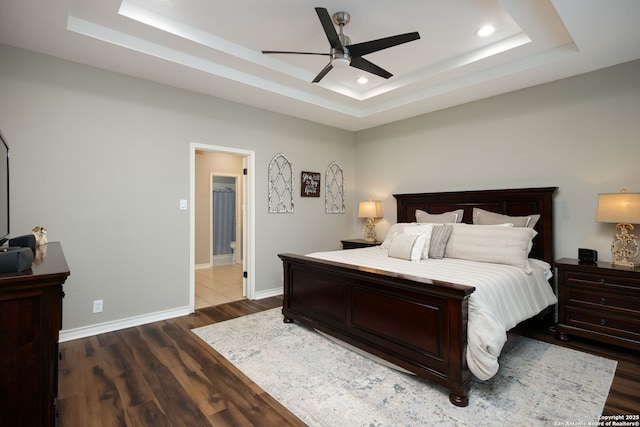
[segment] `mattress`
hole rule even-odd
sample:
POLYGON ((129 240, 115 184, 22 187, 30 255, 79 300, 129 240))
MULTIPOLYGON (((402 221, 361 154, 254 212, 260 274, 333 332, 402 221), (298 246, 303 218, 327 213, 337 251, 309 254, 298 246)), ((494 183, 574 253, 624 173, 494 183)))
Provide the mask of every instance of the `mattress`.
POLYGON ((450 258, 422 260, 415 262, 389 257, 386 250, 379 247, 312 253, 309 257, 410 275, 419 277, 471 286, 477 289, 469 296, 467 363, 474 376, 481 380, 486 380, 494 376, 499 368, 499 355, 507 339, 507 331, 519 323, 536 315, 549 306, 556 303, 557 299, 548 282, 552 274, 549 264, 535 259, 529 259, 532 271, 528 273, 522 268, 508 265, 487 263, 450 258))

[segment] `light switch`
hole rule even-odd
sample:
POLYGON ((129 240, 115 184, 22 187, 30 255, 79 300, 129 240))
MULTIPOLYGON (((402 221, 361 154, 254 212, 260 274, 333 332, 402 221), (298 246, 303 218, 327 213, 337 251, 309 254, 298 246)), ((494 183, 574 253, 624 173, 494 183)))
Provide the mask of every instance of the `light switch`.
POLYGON ((181 199, 179 203, 179 206, 180 210, 187 210, 187 200, 185 199, 181 199))

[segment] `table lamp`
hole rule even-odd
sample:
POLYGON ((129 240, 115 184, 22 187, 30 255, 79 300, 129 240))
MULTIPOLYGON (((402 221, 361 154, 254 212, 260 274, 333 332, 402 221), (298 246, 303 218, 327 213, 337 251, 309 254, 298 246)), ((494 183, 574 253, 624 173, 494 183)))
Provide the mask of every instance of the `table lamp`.
POLYGON ((617 267, 630 268, 634 268, 638 263, 638 243, 637 238, 632 232, 634 229, 633 223, 640 224, 640 193, 628 193, 624 189, 619 193, 599 194, 597 210, 595 221, 606 223, 615 223, 618 231, 615 235, 611 246, 611 250, 613 255, 612 265, 617 267))
POLYGON ((376 242, 376 231, 374 223, 374 218, 382 218, 382 206, 381 201, 363 201, 359 203, 358 216, 360 218, 367 218, 365 229, 365 241, 376 242))

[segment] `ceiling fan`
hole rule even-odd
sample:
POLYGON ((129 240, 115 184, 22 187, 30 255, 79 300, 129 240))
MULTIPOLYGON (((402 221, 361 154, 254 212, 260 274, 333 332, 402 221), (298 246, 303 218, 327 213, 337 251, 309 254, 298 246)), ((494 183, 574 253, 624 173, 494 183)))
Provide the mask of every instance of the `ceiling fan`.
POLYGON ((331 47, 330 53, 298 52, 285 51, 263 50, 262 54, 290 54, 321 55, 330 56, 330 61, 314 79, 312 83, 319 83, 333 67, 344 68, 348 66, 354 67, 379 76, 388 79, 392 74, 362 57, 364 55, 405 43, 416 40, 420 38, 418 32, 407 33, 356 44, 351 44, 350 38, 343 34, 343 27, 350 22, 350 15, 346 12, 338 12, 333 15, 333 21, 326 8, 315 7, 315 9, 331 47), (334 22, 340 29, 338 34, 334 26, 334 22))

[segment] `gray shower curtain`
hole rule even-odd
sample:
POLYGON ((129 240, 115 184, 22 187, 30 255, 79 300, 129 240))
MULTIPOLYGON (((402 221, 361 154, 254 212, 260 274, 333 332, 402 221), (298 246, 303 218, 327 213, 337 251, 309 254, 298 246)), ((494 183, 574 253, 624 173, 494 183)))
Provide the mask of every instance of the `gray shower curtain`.
POLYGON ((235 240, 236 221, 235 206, 235 200, 236 194, 234 190, 230 189, 217 189, 213 191, 213 231, 213 255, 231 254, 230 242, 235 240))

